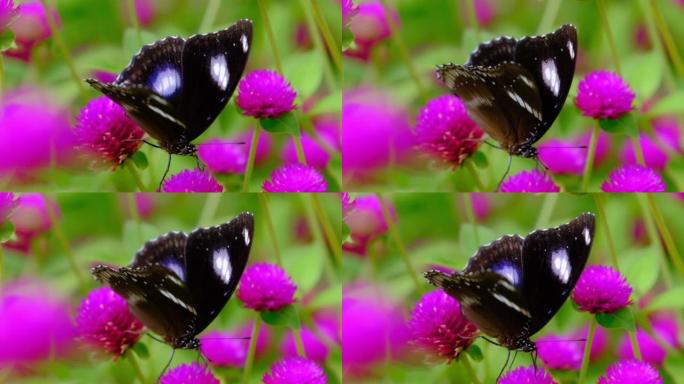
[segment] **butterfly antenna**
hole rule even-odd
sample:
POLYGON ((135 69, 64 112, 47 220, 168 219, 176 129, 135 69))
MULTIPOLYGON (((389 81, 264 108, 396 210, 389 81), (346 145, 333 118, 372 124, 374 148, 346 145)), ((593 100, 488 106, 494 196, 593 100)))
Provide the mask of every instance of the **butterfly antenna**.
POLYGON ((154 340, 160 343, 165 344, 167 344, 164 341, 156 337, 152 334, 151 333, 147 333, 147 337, 148 336, 154 340))
POLYGON ((500 189, 503 182, 510 171, 512 163, 512 158, 513 158, 512 154, 509 153, 509 159, 507 167, 505 172, 499 182, 495 191, 496 192, 500 192, 500 189))
POLYGON ((171 163, 171 154, 169 154, 166 168, 162 178, 159 183, 158 191, 162 192, 161 191, 162 189, 162 185, 165 180, 166 176, 167 176, 170 169, 171 163))
POLYGON ((506 360, 500 372, 499 373, 495 382, 498 383, 501 377, 506 369, 507 366, 510 358, 511 352, 512 351, 508 350, 506 360))
POLYGON ((502 345, 484 336, 480 336, 481 338, 490 343, 497 346, 502 346, 502 345))
POLYGON ((161 147, 160 146, 150 142, 146 140, 142 140, 143 143, 144 141, 144 143, 149 145, 153 147, 161 149, 161 147))
POLYGON ((163 370, 160 374, 158 378, 157 382, 160 382, 162 376, 163 376, 170 366, 175 354, 176 348, 174 348, 173 347, 171 356, 163 370))
POLYGON ((504 150, 503 148, 492 143, 486 140, 482 140, 481 142, 489 146, 500 150, 504 150))

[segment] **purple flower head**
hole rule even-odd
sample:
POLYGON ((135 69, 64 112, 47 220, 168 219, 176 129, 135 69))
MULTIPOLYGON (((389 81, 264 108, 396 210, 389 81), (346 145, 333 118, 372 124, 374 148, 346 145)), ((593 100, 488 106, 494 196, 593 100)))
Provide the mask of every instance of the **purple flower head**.
POLYGON ((599 313, 612 313, 629 305, 632 289, 620 272, 608 266, 594 265, 586 268, 582 273, 578 281, 572 294, 572 299, 581 311, 589 312, 594 314, 599 313))
POLYGON ((549 176, 535 169, 530 171, 522 171, 515 175, 508 177, 501 185, 501 192, 519 192, 530 193, 553 192, 560 192, 560 189, 549 176))
POLYGON ((21 281, 17 283, 6 285, 0 300, 0 369, 6 368, 16 368, 20 369, 33 366, 39 362, 55 357, 62 357, 72 350, 75 332, 69 314, 70 310, 66 300, 54 296, 50 288, 46 285, 38 283, 21 281))
POLYGON ((9 192, 0 192, 0 225, 6 222, 18 204, 18 201, 13 193, 9 192))
POLYGON ((549 373, 540 368, 531 367, 519 367, 505 374, 499 379, 498 384, 558 384, 549 373))
POLYGON ((479 220, 485 220, 490 214, 492 209, 492 205, 487 193, 471 193, 471 198, 473 202, 473 209, 475 217, 479 220))
MULTIPOLYGON (((609 153, 611 149, 611 140, 610 135, 602 130, 600 130, 598 136, 594 160, 594 166, 598 166, 602 163, 608 158, 609 153)), ((591 130, 579 137, 576 141, 574 145, 579 146, 585 146, 589 149, 592 134, 591 130)), ((585 156, 585 163, 588 149, 582 149, 585 156)))
POLYGON ((267 70, 256 70, 244 77, 241 81, 238 88, 238 95, 236 101, 237 106, 243 110, 243 114, 257 118, 277 118, 286 113, 292 111, 295 107, 294 103, 297 95, 293 88, 282 75, 275 71, 267 70))
MULTIPOLYGON (((136 16, 140 25, 145 26, 149 25, 153 21, 155 14, 155 6, 153 0, 135 0, 134 4, 135 6, 136 16)), ((124 18, 127 22, 127 23, 131 24, 130 17, 128 13, 128 8, 126 4, 122 4, 122 10, 124 18)))
MULTIPOLYGON (((382 205, 383 203, 378 196, 375 195, 359 196, 354 201, 355 207, 346 217, 345 222, 351 231, 351 235, 352 243, 343 245, 345 250, 362 255, 366 253, 367 246, 370 242, 386 233, 388 229, 388 224, 383 213, 382 205)), ((389 201, 384 201, 391 217, 396 223, 396 211, 389 201)))
POLYGON ((455 168, 460 166, 466 158, 473 154, 479 146, 484 133, 469 116, 463 102, 456 96, 448 94, 430 100, 425 107, 421 109, 416 121, 416 134, 419 147, 428 153, 455 168))
MULTIPOLYGON (((662 366, 667 355, 666 349, 661 345, 643 329, 639 328, 636 333, 637 342, 644 361, 655 366, 662 366)), ((651 325, 657 337, 675 349, 680 348, 679 337, 679 327, 675 316, 659 316, 651 319, 651 325)), ((635 358, 629 337, 625 335, 620 342, 618 350, 618 356, 622 359, 633 359, 635 358)))
POLYGON ((489 0, 475 0, 474 4, 475 8, 476 17, 480 25, 484 26, 488 26, 492 21, 494 17, 494 7, 489 0))
POLYGON ((599 378, 597 384, 662 384, 663 380, 657 370, 647 363, 636 360, 623 360, 609 366, 605 375, 599 378))
MULTIPOLYGON (((53 35, 47 20, 47 13, 45 8, 39 0, 31 0, 18 5, 18 16, 11 25, 10 27, 15 34, 16 41, 18 48, 7 52, 9 56, 25 61, 30 61, 31 49, 53 35)), ((61 23, 57 13, 54 9, 50 8, 53 18, 59 28, 61 23)))
POLYGON ((213 176, 207 172, 196 169, 194 170, 185 170, 169 178, 163 183, 162 190, 164 192, 192 192, 196 193, 219 192, 223 192, 223 186, 217 182, 213 176))
POLYGON ((561 174, 582 175, 584 171, 584 167, 586 163, 587 150, 583 148, 577 148, 577 144, 571 141, 556 139, 550 139, 539 146, 538 151, 539 160, 552 172, 556 174, 561 174))
POLYGON ((77 311, 76 323, 78 332, 81 340, 117 357, 122 356, 128 348, 134 345, 142 335, 144 325, 131 313, 125 300, 109 287, 102 287, 90 292, 86 298, 81 303, 77 311))
MULTIPOLYGON (((305 157, 308 164, 318 169, 322 169, 326 168, 330 159, 330 154, 326 151, 324 147, 315 140, 304 133, 301 137, 302 146, 305 157)), ((283 149, 282 156, 285 164, 299 163, 297 156, 294 140, 289 138, 283 149)))
MULTIPOLYGON (((308 358, 320 364, 323 364, 327 358, 329 353, 328 348, 315 333, 308 328, 302 326, 301 331, 302 340, 304 345, 304 349, 308 358)), ((297 357, 298 353, 296 347, 294 335, 292 332, 288 332, 282 341, 280 349, 281 353, 284 357, 297 357)))
MULTIPOLYGON (((654 141, 650 137, 644 133, 641 133, 639 140, 647 167, 662 171, 667 165, 669 159, 667 153, 654 141)), ((638 164, 635 152, 633 141, 629 139, 626 140, 620 153, 620 160, 623 164, 630 165, 634 165, 638 164)))
POLYGON ((607 71, 595 71, 585 76, 578 86, 578 94, 575 101, 576 106, 581 110, 583 115, 597 119, 616 119, 631 111, 633 107, 632 104, 635 98, 634 92, 630 89, 628 84, 618 75, 607 71))
POLYGON ((114 170, 138 150, 142 144, 142 139, 145 133, 134 121, 129 118, 123 108, 106 96, 101 96, 92 100, 80 111, 74 131, 79 148, 84 152, 92 157, 96 163, 108 166, 114 170))
POLYGON ((326 192, 327 188, 327 184, 323 176, 313 167, 297 163, 298 164, 289 164, 275 170, 271 173, 271 179, 264 182, 262 188, 264 192, 326 192))
POLYGON ((315 362, 299 357, 289 357, 278 361, 270 368, 270 372, 266 373, 263 378, 263 384, 327 384, 327 378, 322 368, 318 366, 315 362))
POLYGON ((580 369, 583 353, 583 345, 573 340, 568 340, 567 338, 554 335, 547 335, 540 338, 535 342, 539 356, 547 368, 555 370, 571 370, 575 371, 580 369))
POLYGON ((354 4, 352 0, 339 0, 341 4, 343 24, 345 26, 347 26, 351 18, 356 15, 358 11, 358 7, 354 4))
POLYGON ((348 192, 342 192, 340 195, 340 199, 341 199, 343 219, 346 224, 346 219, 348 216, 354 209, 356 205, 356 201, 351 199, 351 198, 348 192))
POLYGON ((211 172, 221 174, 241 174, 245 172, 247 160, 247 154, 245 150, 245 146, 229 140, 222 140, 217 138, 211 139, 199 145, 197 153, 200 159, 207 167, 211 172))
POLYGON ((245 307, 259 311, 277 311, 293 303, 294 301, 294 295, 297 288, 291 279, 282 268, 275 264, 259 262, 253 264, 247 268, 243 274, 237 295, 238 299, 244 303, 245 307))
POLYGON ((46 232, 51 229, 53 222, 48 211, 48 208, 52 209, 55 214, 57 219, 61 219, 61 213, 57 204, 38 193, 28 193, 20 196, 17 200, 17 206, 10 219, 15 228, 15 232, 17 239, 5 242, 3 246, 28 254, 34 237, 46 232))
POLYGON ((604 181, 601 187, 602 191, 607 192, 664 192, 666 188, 665 183, 659 174, 650 168, 640 165, 624 165, 610 173, 608 180, 604 181))
MULTIPOLYGON (((200 338, 200 350, 203 356, 214 366, 235 367, 243 367, 245 363, 250 342, 249 338, 254 324, 250 324, 240 330, 236 331, 223 332, 215 331, 208 332, 200 338)), ((256 344, 255 355, 258 358, 264 355, 270 341, 270 337, 268 327, 261 327, 259 333, 256 344)))
POLYGON ((666 145, 667 148, 680 154, 684 151, 681 128, 676 118, 662 117, 653 120, 653 129, 659 141, 666 145))
POLYGON ((409 327, 412 343, 423 350, 439 358, 450 361, 456 358, 465 349, 470 346, 477 336, 478 330, 476 326, 468 321, 462 314, 458 301, 441 290, 437 290, 423 295, 412 311, 409 327))
POLYGON ((329 309, 323 310, 314 313, 313 318, 314 324, 318 330, 320 330, 322 335, 326 337, 329 340, 335 342, 339 345, 341 345, 341 330, 340 315, 338 311, 329 309))
POLYGON ((391 29, 389 23, 389 17, 393 17, 395 26, 399 27, 399 20, 398 16, 394 10, 387 10, 380 0, 373 0, 359 4, 357 13, 350 22, 349 26, 355 38, 355 43, 366 48, 370 48, 383 41, 389 38, 391 34, 391 29))
POLYGON ((190 364, 183 364, 170 370, 160 378, 160 384, 220 384, 220 381, 205 367, 197 363, 192 363, 190 364))
POLYGON ((0 0, 0 32, 4 32, 9 23, 12 22, 18 11, 14 4, 13 0, 0 0))
POLYGON ((343 173, 344 179, 361 180, 369 178, 373 171, 390 165, 396 162, 404 162, 409 158, 415 142, 415 138, 411 130, 405 110, 392 102, 387 95, 375 90, 358 90, 345 92, 343 96, 342 115, 342 145, 344 156, 342 156, 343 173))

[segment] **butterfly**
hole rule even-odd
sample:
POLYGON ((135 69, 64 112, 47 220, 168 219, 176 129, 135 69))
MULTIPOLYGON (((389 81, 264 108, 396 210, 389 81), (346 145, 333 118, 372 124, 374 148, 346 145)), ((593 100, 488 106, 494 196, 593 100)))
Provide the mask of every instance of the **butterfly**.
POLYGON ((236 88, 245 68, 251 47, 252 33, 252 21, 244 19, 237 22, 226 29, 217 32, 201 35, 195 35, 187 39, 176 37, 168 37, 143 47, 112 83, 104 83, 92 78, 85 80, 93 87, 123 107, 127 113, 145 132, 158 141, 158 146, 169 153, 169 165, 172 154, 196 155, 196 147, 191 142, 207 130, 226 105, 236 88))
POLYGON ((532 352, 537 348, 529 338, 543 328, 559 310, 574 288, 587 261, 592 245, 596 219, 592 213, 584 213, 568 223, 555 228, 534 231, 523 238, 517 235, 506 235, 489 244, 481 246, 470 259, 465 269, 449 274, 434 270, 426 272, 425 276, 430 283, 443 289, 446 293, 459 301, 463 315, 484 333, 497 339, 500 345, 510 350, 532 352))
POLYGON ((195 337, 216 318, 235 290, 246 266, 254 234, 253 214, 245 212, 228 222, 214 227, 197 229, 188 234, 181 232, 170 232, 146 243, 136 254, 130 265, 120 268, 97 264, 91 271, 96 280, 108 285, 126 300, 131 311, 148 329, 163 337, 164 341, 176 349, 197 349, 200 341, 195 337))
POLYGON ((510 155, 537 159, 537 150, 533 146, 548 130, 558 116, 568 94, 574 75, 577 50, 577 31, 573 25, 564 25, 552 33, 541 36, 525 37, 519 40, 504 36, 479 45, 464 65, 446 64, 437 67, 437 75, 455 95, 463 100, 476 123, 510 155))

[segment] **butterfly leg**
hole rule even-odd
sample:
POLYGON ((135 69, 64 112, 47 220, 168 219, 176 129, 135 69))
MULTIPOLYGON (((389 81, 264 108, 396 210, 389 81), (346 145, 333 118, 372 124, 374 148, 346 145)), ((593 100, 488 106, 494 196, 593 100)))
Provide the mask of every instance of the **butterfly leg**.
POLYGON ((512 158, 513 158, 512 154, 509 154, 509 159, 508 164, 506 170, 504 174, 500 180, 495 191, 496 192, 500 192, 500 189, 503 182, 510 171, 512 163, 512 158))
POLYGON ((196 153, 192 156, 194 157, 196 161, 196 165, 199 170, 203 171, 205 170, 205 166, 204 163, 202 163, 196 153))
POLYGON ((170 153, 168 156, 168 158, 167 165, 164 173, 162 179, 161 179, 159 184, 158 191, 161 191, 162 189, 162 185, 165 180, 166 176, 167 176, 170 169, 171 164, 171 160, 172 158, 170 153))

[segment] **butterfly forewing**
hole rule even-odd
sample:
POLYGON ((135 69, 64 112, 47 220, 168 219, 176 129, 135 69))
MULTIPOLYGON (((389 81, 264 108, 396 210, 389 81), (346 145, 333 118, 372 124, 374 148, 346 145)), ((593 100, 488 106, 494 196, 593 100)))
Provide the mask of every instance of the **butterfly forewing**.
POLYGON ((144 245, 136 254, 130 268, 137 268, 152 265, 160 265, 174 273, 183 281, 186 281, 185 258, 185 251, 188 235, 182 232, 174 231, 163 235, 155 239, 148 241, 144 245))
POLYGON ((517 42, 517 40, 511 37, 503 36, 479 45, 475 51, 471 53, 468 62, 464 65, 469 66, 494 66, 506 62, 513 62, 515 58, 515 53, 517 42))
POLYGON ((199 316, 195 325, 195 333, 199 333, 217 316, 235 290, 246 265, 254 233, 254 223, 252 213, 243 213, 224 225, 203 229, 197 229, 189 235, 186 247, 187 283, 191 293, 197 304, 199 316))

